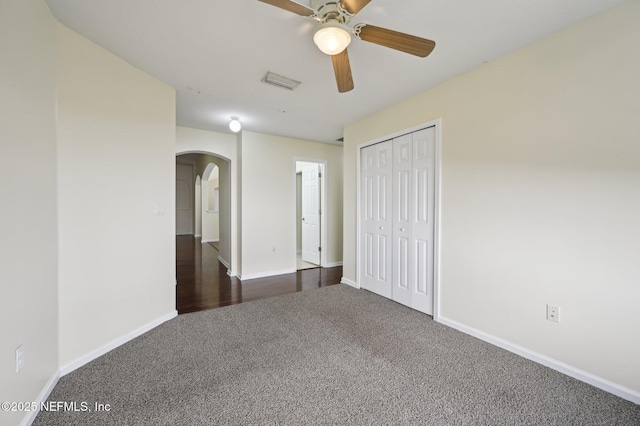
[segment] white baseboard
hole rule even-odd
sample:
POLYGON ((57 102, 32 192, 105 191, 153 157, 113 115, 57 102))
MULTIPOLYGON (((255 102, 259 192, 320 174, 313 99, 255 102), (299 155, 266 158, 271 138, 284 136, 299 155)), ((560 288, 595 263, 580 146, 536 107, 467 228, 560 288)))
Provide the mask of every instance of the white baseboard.
POLYGON ((584 382, 636 404, 640 404, 640 392, 634 390, 608 380, 559 361, 526 348, 447 318, 440 316, 439 322, 445 325, 453 328, 511 352, 584 382))
POLYGON ((227 269, 229 272, 230 267, 229 263, 223 258, 219 255, 218 257, 218 261, 224 265, 227 269))
POLYGON ((337 262, 332 262, 326 263, 326 264, 322 266, 326 268, 334 267, 343 266, 343 262, 341 261, 337 262))
POLYGON ((357 289, 361 288, 357 285, 357 283, 351 280, 344 277, 342 277, 340 282, 341 284, 345 284, 353 287, 357 289))
MULTIPOLYGON (((60 377, 60 372, 56 371, 50 378, 47 382, 43 388, 35 401, 38 405, 39 408, 42 403, 46 402, 47 398, 51 393, 58 382, 60 377)), ((34 421, 37 415, 41 411, 38 409, 28 412, 20 423, 20 426, 30 426, 34 421)))
POLYGON ((200 234, 194 234, 194 238, 201 238, 202 235, 200 234))
POLYGON ((91 352, 65 365, 60 368, 60 376, 66 375, 89 362, 99 357, 121 345, 139 336, 165 322, 177 316, 178 312, 174 310, 161 317, 156 319, 138 328, 127 334, 122 336, 91 352))
POLYGON ((248 280, 273 276, 288 274, 296 272, 296 269, 285 269, 287 270, 274 271, 270 271, 261 273, 251 274, 246 274, 238 275, 238 279, 243 280, 248 280))

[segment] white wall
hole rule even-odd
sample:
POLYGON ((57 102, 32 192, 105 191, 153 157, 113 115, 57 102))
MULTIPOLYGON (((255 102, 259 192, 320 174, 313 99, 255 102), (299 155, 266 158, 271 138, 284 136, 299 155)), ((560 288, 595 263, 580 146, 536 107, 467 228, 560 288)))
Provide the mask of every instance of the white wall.
POLYGON ((328 177, 326 212, 327 216, 328 238, 326 247, 328 263, 340 263, 342 259, 342 147, 302 140, 250 132, 242 132, 241 150, 242 154, 241 172, 242 176, 242 207, 241 211, 242 223, 242 263, 241 276, 246 278, 295 271, 296 233, 296 160, 318 160, 327 162, 326 172, 328 177))
MULTIPOLYGON (((0 0, 0 144, 2 151, 0 158, 0 277, 3 304, 0 310, 0 401, 36 401, 40 393, 57 374, 58 360, 57 220, 55 100, 56 72, 56 21, 43 1, 0 0), (19 373, 15 372, 14 352, 21 343, 24 349, 24 369, 19 373)), ((27 413, 0 411, 0 424, 7 425, 18 424, 27 413)))
MULTIPOLYGON (((193 153, 214 154, 222 159, 211 158, 219 167, 220 178, 223 183, 220 193, 222 210, 219 217, 220 237, 221 244, 220 255, 231 267, 229 273, 234 276, 237 274, 239 257, 238 248, 238 195, 239 185, 237 173, 237 136, 232 135, 178 126, 176 130, 176 141, 175 154, 193 153), (228 181, 230 185, 224 184, 223 180, 228 181), (230 209, 227 213, 225 205, 230 209)), ((201 175, 203 168, 200 163, 196 165, 197 174, 201 175)), ((201 204, 206 207, 203 199, 201 204)))
POLYGON ((640 396, 640 317, 638 313, 640 265, 640 195, 640 48, 640 2, 629 2, 349 126, 345 131, 345 279, 356 279, 356 145, 441 116, 442 120, 442 225, 441 314, 446 319, 506 341, 611 382, 640 396), (560 305, 560 324, 545 320, 545 304, 560 305))
POLYGON ((174 90, 60 24, 58 30, 58 116, 59 170, 58 179, 60 281, 59 285, 60 327, 60 363, 63 368, 139 328, 175 313, 175 94, 174 90), (164 205, 165 215, 154 215, 157 204, 164 205))
POLYGON ((194 235, 194 222, 195 198, 194 193, 195 189, 194 165, 176 164, 176 185, 175 189, 176 199, 176 235, 194 235))

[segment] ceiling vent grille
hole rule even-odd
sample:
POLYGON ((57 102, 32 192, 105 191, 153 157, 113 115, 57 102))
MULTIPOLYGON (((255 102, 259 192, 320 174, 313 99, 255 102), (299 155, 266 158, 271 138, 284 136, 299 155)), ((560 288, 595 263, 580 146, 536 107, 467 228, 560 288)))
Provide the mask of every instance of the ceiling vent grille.
POLYGON ((272 85, 290 90, 296 89, 301 83, 301 82, 270 72, 267 72, 261 80, 262 82, 267 83, 272 85))

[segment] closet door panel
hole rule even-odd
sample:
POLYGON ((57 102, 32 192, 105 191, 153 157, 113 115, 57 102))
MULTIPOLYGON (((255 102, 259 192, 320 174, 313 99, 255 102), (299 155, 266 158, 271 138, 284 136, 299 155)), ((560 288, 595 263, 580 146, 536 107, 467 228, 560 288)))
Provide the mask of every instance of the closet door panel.
POLYGON ((361 226, 360 281, 362 287, 385 297, 391 298, 391 283, 392 279, 391 268, 391 205, 389 201, 389 194, 391 193, 392 147, 391 141, 387 141, 361 149, 361 181, 360 220, 361 226))
POLYGON ((412 168, 413 176, 413 208, 412 237, 413 245, 412 274, 413 282, 411 304, 413 308, 429 314, 433 314, 433 278, 434 234, 435 172, 435 131, 433 127, 415 132, 412 136, 413 150, 412 168))
POLYGON ((410 134, 393 139, 393 169, 394 189, 392 197, 393 201, 393 262, 392 266, 394 273, 392 299, 407 306, 411 305, 413 257, 414 257, 412 244, 413 200, 412 165, 412 135, 410 134))

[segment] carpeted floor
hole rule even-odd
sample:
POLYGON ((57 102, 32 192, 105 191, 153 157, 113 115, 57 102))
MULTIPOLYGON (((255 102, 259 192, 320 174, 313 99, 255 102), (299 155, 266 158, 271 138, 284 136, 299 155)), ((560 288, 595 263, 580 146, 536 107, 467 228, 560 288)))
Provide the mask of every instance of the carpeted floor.
POLYGON ((179 316, 62 378, 48 400, 85 403, 91 412, 40 412, 34 425, 318 425, 366 424, 477 425, 640 425, 640 407, 603 391, 432 321, 429 317, 362 290, 340 285, 179 316), (95 402, 110 405, 109 412, 93 412, 95 402))

